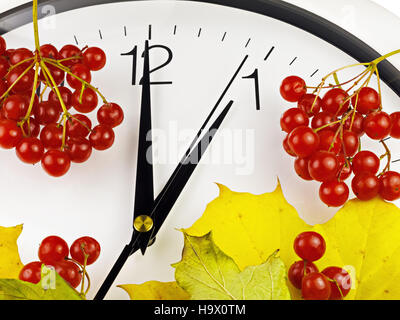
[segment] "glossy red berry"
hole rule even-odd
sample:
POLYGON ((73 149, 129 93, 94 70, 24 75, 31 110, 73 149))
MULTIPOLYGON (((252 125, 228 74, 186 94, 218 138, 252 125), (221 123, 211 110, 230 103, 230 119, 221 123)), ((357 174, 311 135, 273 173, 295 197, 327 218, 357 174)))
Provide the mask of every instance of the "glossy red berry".
POLYGON ((280 124, 283 131, 289 133, 294 129, 301 126, 308 126, 309 122, 309 119, 305 112, 301 110, 298 108, 292 108, 287 110, 283 113, 283 114, 280 120, 280 124))
POLYGON ((5 149, 11 149, 15 147, 20 141, 23 137, 23 135, 20 127, 18 127, 17 122, 11 120, 5 119, 4 120, 0 120, 0 147, 4 148, 5 149))
POLYGON ((380 111, 378 112, 374 112, 369 114, 364 120, 363 124, 363 128, 366 134, 372 139, 377 140, 381 140, 388 136, 391 132, 392 124, 390 116, 384 112, 380 111))
POLYGON ((41 164, 44 170, 51 176, 56 177, 60 177, 66 174, 70 167, 71 161, 67 153, 59 150, 52 149, 46 152, 42 158, 41 164))
POLYGON ((35 138, 38 137, 41 129, 40 130, 40 125, 36 119, 32 117, 29 118, 29 124, 28 121, 25 122, 22 127, 23 128, 23 132, 26 136, 35 138))
POLYGON ((294 250, 299 257, 304 260, 309 261, 315 261, 320 259, 324 254, 326 250, 326 244, 324 239, 319 233, 308 231, 309 232, 304 232, 300 234, 295 238, 294 243, 294 250))
POLYGON ((331 293, 331 287, 330 283, 328 279, 324 274, 320 273, 310 273, 303 278, 302 285, 302 295, 305 300, 329 300, 331 293))
POLYGON ((69 252, 68 245, 65 240, 60 237, 56 236, 49 236, 43 239, 39 247, 38 255, 41 262, 45 264, 51 264, 55 262, 61 261, 68 257, 69 252))
POLYGON ((340 152, 342 146, 342 142, 338 134, 335 132, 331 130, 323 130, 318 132, 318 134, 320 141, 318 148, 318 150, 325 151, 329 151, 336 155, 340 152))
POLYGON ((59 60, 69 59, 61 62, 61 64, 67 67, 70 67, 82 61, 82 53, 80 49, 74 45, 65 45, 60 49, 59 54, 59 60), (72 57, 76 57, 76 59, 70 59, 68 58, 74 58, 72 57))
POLYGON ((97 107, 98 103, 98 98, 97 94, 93 89, 89 88, 85 88, 85 89, 82 95, 82 100, 81 97, 81 90, 77 90, 72 94, 71 101, 72 106, 79 112, 83 113, 87 113, 91 112, 97 107))
POLYGON ((296 76, 289 76, 282 81, 280 88, 280 92, 282 97, 286 100, 290 102, 295 102, 299 101, 301 97, 305 94, 306 94, 306 85, 305 81, 301 78, 296 76))
POLYGON ((392 127, 390 132, 390 136, 397 139, 400 139, 400 112, 395 112, 391 114, 390 117, 392 123, 392 127))
POLYGON ((124 118, 124 113, 122 109, 118 104, 114 103, 107 103, 100 107, 97 113, 97 118, 99 122, 99 124, 106 125, 107 125, 113 128, 120 125, 123 122, 124 118))
POLYGON ((298 157, 305 158, 309 156, 314 153, 317 149, 319 144, 319 138, 317 134, 310 128, 305 126, 300 126, 291 131, 288 137, 288 144, 290 148, 298 157))
POLYGON ((37 261, 26 264, 23 268, 22 268, 19 274, 19 280, 20 280, 28 282, 35 284, 39 283, 41 280, 41 271, 42 263, 38 261, 37 261))
POLYGON ((80 138, 71 138, 67 141, 65 150, 69 156, 72 162, 77 163, 82 163, 88 160, 90 157, 92 153, 92 147, 89 141, 90 140, 88 140, 82 137, 78 137, 80 138))
POLYGON ((349 195, 349 189, 346 183, 342 181, 330 180, 331 181, 326 181, 322 183, 319 190, 319 194, 321 201, 325 203, 328 207, 338 207, 344 205, 348 199, 349 195))
POLYGON ((383 174, 379 177, 380 183, 380 189, 379 193, 384 200, 390 201, 394 201, 400 198, 400 174, 396 172, 392 171, 388 171, 383 174))
POLYGON ((106 56, 103 50, 97 47, 91 47, 87 49, 86 49, 83 54, 83 63, 92 71, 96 71, 100 70, 105 66, 106 62, 106 56))
MULTIPOLYGON (((72 99, 72 94, 71 90, 66 87, 58 87, 59 92, 65 105, 68 111, 72 106, 72 104, 71 97, 72 99)), ((57 95, 54 91, 51 91, 49 95, 48 100, 60 106, 60 110, 61 109, 61 105, 59 99, 57 95)))
POLYGON ((337 177, 339 181, 343 181, 349 178, 352 173, 352 170, 350 162, 348 162, 343 154, 339 154, 337 157, 338 161, 338 172, 336 177, 337 177))
POLYGON ((77 264, 71 261, 59 261, 54 263, 53 264, 55 270, 71 287, 76 288, 80 284, 82 279, 82 275, 80 269, 77 264))
POLYGON ((34 108, 33 113, 35 118, 38 122, 39 124, 44 125, 55 123, 59 120, 62 110, 59 104, 55 103, 52 101, 42 101, 34 108))
POLYGON ((71 246, 70 251, 71 257, 83 265, 85 258, 85 254, 88 255, 86 265, 90 265, 94 263, 98 258, 100 254, 101 250, 100 244, 95 239, 91 237, 85 236, 75 240, 71 246))
POLYGON ((92 127, 92 123, 90 119, 86 116, 82 114, 73 114, 67 121, 67 134, 69 137, 76 138, 83 138, 87 136, 90 132, 92 127))
POLYGON ((284 149, 288 155, 289 154, 291 156, 296 157, 296 154, 291 150, 289 145, 288 144, 288 135, 286 135, 285 139, 284 139, 282 144, 284 149))
POLYGON ((12 65, 16 65, 26 60, 31 59, 31 60, 25 62, 19 65, 18 67, 23 67, 21 68, 25 69, 30 66, 33 62, 33 58, 34 56, 33 52, 26 48, 20 48, 10 52, 9 59, 10 64, 12 65))
POLYGON ((360 90, 359 94, 352 97, 352 104, 355 109, 359 112, 363 114, 367 114, 378 109, 380 104, 380 101, 378 92, 372 88, 368 87, 364 87, 360 90))
POLYGON ((322 100, 322 110, 326 112, 330 113, 334 115, 341 115, 345 113, 348 109, 349 108, 350 100, 346 100, 349 98, 347 92, 342 89, 338 88, 334 88, 334 89, 329 90, 324 96, 322 100))
POLYGON ((329 300, 341 300, 348 295, 349 291, 351 290, 352 284, 351 278, 347 271, 341 268, 337 267, 326 267, 321 273, 325 275, 330 281, 331 289, 331 294, 329 300))
POLYGON ((18 121, 25 117, 26 114, 28 110, 29 104, 28 100, 22 95, 16 94, 10 96, 4 100, 3 106, 2 108, 4 112, 4 115, 7 119, 12 120, 18 121))
POLYGON ((308 170, 311 176, 314 180, 322 182, 334 179, 337 173, 339 165, 337 158, 333 153, 325 151, 316 151, 310 158, 308 166, 308 170))
POLYGON ((39 139, 31 137, 26 137, 21 140, 16 147, 16 153, 18 157, 21 161, 25 163, 32 164, 38 163, 41 159, 44 153, 44 148, 43 144, 39 139))
POLYGON ((46 149, 57 149, 61 148, 62 144, 63 134, 63 128, 62 126, 57 124, 58 123, 52 123, 45 126, 44 126, 40 134, 40 139, 46 149))
POLYGON ((17 66, 8 73, 6 77, 7 82, 9 86, 13 85, 12 90, 15 93, 20 93, 25 92, 29 90, 32 90, 34 82, 35 72, 32 68, 27 72, 24 75, 25 68, 22 66, 17 66))
POLYGON ((363 124, 364 118, 362 114, 358 112, 357 111, 354 115, 354 120, 353 118, 353 114, 352 114, 345 120, 344 125, 344 129, 349 130, 355 133, 359 136, 362 136, 364 133, 363 124))
POLYGON ((305 180, 307 180, 309 181, 314 179, 310 176, 308 168, 309 159, 307 158, 296 158, 294 165, 295 170, 299 177, 305 180))
POLYGON ((1 79, 5 77, 8 72, 10 66, 8 61, 5 57, 1 56, 0 57, 0 77, 1 79))
POLYGON ((94 127, 89 137, 90 142, 93 148, 100 151, 105 150, 109 148, 113 145, 115 137, 114 131, 111 127, 103 125, 99 125, 95 127, 94 127))
POLYGON ((91 82, 91 73, 89 69, 86 65, 80 63, 72 66, 70 70, 71 73, 77 77, 75 77, 69 74, 67 74, 66 78, 69 85, 73 88, 77 90, 81 90, 82 86, 82 84, 81 80, 83 80, 89 83, 91 82), (79 79, 75 78, 78 77, 79 79))
MULTIPOLYGON (((311 122, 311 127, 314 129, 318 129, 323 127, 329 124, 337 121, 337 117, 332 114, 328 112, 323 111, 316 114, 313 118, 311 122)), ((338 129, 339 125, 340 124, 336 123, 328 126, 318 131, 319 132, 323 130, 330 130, 335 131, 338 129)))
POLYGON ((352 189, 357 198, 363 201, 367 201, 372 199, 378 195, 380 188, 380 183, 378 178, 376 175, 366 172, 364 172, 355 176, 352 181, 352 189))
POLYGON ((354 157, 352 161, 352 169, 355 175, 360 174, 366 172, 373 174, 377 174, 378 171, 380 166, 380 161, 379 159, 373 152, 364 150, 357 153, 354 157))
POLYGON ((348 130, 344 130, 342 136, 343 134, 343 141, 342 148, 343 152, 347 157, 351 157, 352 156, 358 151, 359 145, 359 136, 354 132, 348 130))
MULTIPOLYGON (((64 71, 57 67, 49 64, 46 65, 46 66, 52 77, 57 86, 58 86, 63 83, 63 82, 65 78, 65 71, 64 71)), ((39 76, 39 78, 44 84, 49 78, 46 72, 46 76, 43 74, 45 74, 43 70, 42 70, 39 76)), ((50 79, 49 81, 52 83, 52 82, 50 79)))
POLYGON ((308 117, 312 117, 319 113, 322 105, 322 99, 319 97, 313 94, 305 94, 298 102, 298 108, 300 109, 307 114, 308 117))
POLYGON ((50 44, 45 44, 40 46, 40 53, 42 57, 54 59, 58 59, 59 55, 59 53, 55 46, 54 46, 50 44))
POLYGON ((7 47, 5 39, 1 36, 0 37, 0 55, 6 54, 5 53, 7 49, 7 47))
POLYGON ((316 265, 311 262, 301 260, 293 263, 289 269, 288 273, 288 277, 290 281, 295 288, 300 289, 302 288, 302 281, 305 275, 312 273, 318 272, 319 271, 316 265))

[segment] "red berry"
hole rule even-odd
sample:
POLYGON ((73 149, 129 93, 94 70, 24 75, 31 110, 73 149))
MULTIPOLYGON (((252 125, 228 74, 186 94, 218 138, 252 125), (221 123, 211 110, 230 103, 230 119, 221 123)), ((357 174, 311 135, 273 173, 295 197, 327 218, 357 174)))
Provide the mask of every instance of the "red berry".
POLYGON ((336 155, 340 152, 342 145, 341 138, 340 140, 339 134, 331 130, 323 130, 318 132, 318 134, 320 141, 318 148, 318 150, 325 151, 329 151, 336 155))
POLYGON ((75 109, 79 112, 84 113, 88 113, 92 111, 97 107, 98 103, 98 97, 96 92, 90 88, 85 88, 85 89, 82 96, 82 100, 80 100, 81 92, 81 90, 76 90, 72 95, 71 99, 71 103, 75 109))
MULTIPOLYGON (((53 79, 57 86, 59 85, 64 81, 65 77, 65 72, 59 68, 55 66, 48 64, 47 63, 47 68, 53 78, 53 79)), ((48 78, 49 80, 49 82, 52 83, 47 74, 47 72, 45 77, 45 74, 42 69, 39 77, 42 82, 45 84, 48 78), (47 79, 46 78, 47 75, 47 79)))
POLYGON ((33 164, 38 163, 41 159, 44 153, 44 148, 43 144, 39 139, 30 137, 27 137, 22 139, 16 147, 16 153, 18 157, 21 161, 29 164, 33 164))
POLYGON ((300 109, 307 114, 308 117, 312 117, 316 115, 320 111, 322 103, 322 99, 319 97, 313 94, 305 94, 298 102, 298 108, 300 109))
POLYGON ((57 49, 53 45, 49 44, 45 44, 40 46, 40 53, 42 57, 54 59, 58 59, 59 53, 57 49))
POLYGON ((1 55, 5 54, 7 47, 5 39, 1 36, 0 37, 0 55, 1 55))
POLYGON ((370 151, 359 151, 354 157, 352 161, 352 169, 355 175, 367 172, 375 175, 378 171, 380 166, 380 161, 378 157, 373 153, 370 151))
POLYGON ((71 261, 58 261, 53 264, 55 270, 68 284, 74 288, 79 287, 77 286, 81 283, 82 277, 81 271, 77 264, 71 261))
POLYGON ((70 72, 74 75, 80 79, 78 79, 69 74, 68 73, 66 78, 69 85, 73 88, 79 90, 83 87, 82 86, 81 80, 83 80, 89 83, 91 82, 91 73, 88 67, 84 65, 79 63, 80 64, 76 64, 71 67, 70 72))
POLYGON ((84 265, 85 255, 88 255, 86 265, 90 265, 94 263, 98 258, 100 254, 101 248, 99 243, 95 239, 91 237, 85 236, 75 240, 71 246, 70 251, 71 257, 75 260, 84 265))
POLYGON ((358 136, 362 136, 364 134, 363 125, 364 118, 362 114, 358 112, 356 112, 354 116, 354 121, 353 118, 353 114, 352 114, 348 117, 344 123, 344 129, 349 130, 357 134, 358 136), (351 126, 351 130, 350 129, 351 126))
POLYGON ((92 124, 89 118, 86 116, 82 114, 76 114, 71 116, 72 117, 67 120, 67 135, 70 137, 74 138, 78 138, 82 137, 83 138, 87 136, 91 130, 92 124))
POLYGON ((68 255, 69 252, 68 245, 63 239, 57 236, 49 236, 42 240, 39 249, 38 254, 40 261, 46 264, 52 264, 52 263, 64 260, 68 255))
POLYGON ((309 261, 315 261, 320 259, 324 255, 326 248, 326 244, 324 238, 319 234, 315 232, 310 231, 308 232, 304 232, 300 234, 295 238, 294 243, 294 250, 299 257, 304 260, 309 261))
POLYGON ((51 101, 43 101, 38 104, 36 108, 34 108, 33 113, 35 117, 39 124, 44 125, 54 123, 58 121, 60 117, 62 111, 61 107, 57 104, 51 101))
POLYGON ((282 145, 283 143, 283 147, 286 152, 291 156, 296 157, 296 155, 290 148, 288 144, 288 135, 286 135, 285 140, 284 138, 282 145))
POLYGON ((7 119, 12 120, 18 121, 25 117, 26 114, 28 110, 29 104, 29 103, 25 96, 17 94, 16 95, 12 95, 7 98, 4 102, 3 105, 4 114, 7 119))
POLYGON ((7 149, 11 149, 15 147, 20 141, 23 137, 22 131, 21 130, 18 126, 16 122, 11 120, 6 119, 4 120, 0 120, 0 147, 7 149))
POLYGON ((309 173, 314 180, 322 182, 334 179, 337 173, 339 164, 337 158, 333 153, 325 151, 316 151, 310 158, 308 166, 309 173))
POLYGON ((359 145, 359 136, 355 133, 351 131, 345 130, 343 132, 343 142, 342 149, 343 147, 343 152, 347 157, 351 157, 352 156, 358 151, 359 145))
POLYGON ((330 280, 331 290, 331 294, 329 300, 340 300, 347 296, 350 290, 352 285, 351 278, 347 271, 341 268, 337 267, 326 267, 321 273, 325 275, 330 280))
POLYGON ((309 156, 317 150, 319 143, 319 138, 317 134, 310 128, 305 126, 301 126, 296 128, 289 134, 288 139, 288 144, 291 150, 299 157, 305 158, 309 156))
POLYGON ((54 177, 59 177, 64 175, 69 171, 71 161, 69 157, 65 152, 58 150, 53 149, 46 152, 42 158, 42 161, 41 161, 43 169, 50 175, 54 177))
POLYGON ((294 129, 301 126, 308 126, 309 122, 309 119, 305 112, 301 110, 298 108, 291 108, 284 112, 280 120, 280 124, 283 131, 289 133, 294 129))
POLYGON ((390 201, 394 201, 400 198, 400 174, 396 172, 392 171, 388 171, 383 174, 379 177, 380 183, 380 190, 379 192, 381 196, 384 200, 390 201))
MULTIPOLYGON (((71 90, 66 87, 58 87, 59 92, 65 105, 68 110, 72 107, 72 103, 71 98, 72 98, 72 94, 71 90)), ((57 95, 54 91, 51 91, 49 95, 48 100, 59 105, 61 110, 61 105, 59 99, 57 95)))
POLYGON ((124 113, 122 109, 118 104, 112 103, 108 103, 106 104, 105 104, 101 107, 100 108, 97 113, 97 118, 99 122, 99 124, 107 125, 113 128, 120 125, 123 122, 124 118, 124 113))
POLYGON ((306 94, 306 85, 305 81, 301 78, 296 76, 289 76, 283 80, 280 89, 281 96, 286 100, 290 102, 295 102, 299 101, 301 97, 305 94, 306 94))
POLYGON ((391 133, 390 131, 390 136, 397 139, 400 139, 400 112, 395 112, 391 114, 390 117, 392 124, 391 133))
POLYGON ((334 115, 342 115, 348 110, 350 101, 349 100, 345 100, 349 98, 347 92, 342 89, 338 88, 334 88, 334 89, 329 90, 324 96, 322 100, 322 110, 326 112, 328 112, 334 115))
POLYGON ((36 284, 40 282, 41 280, 41 271, 42 263, 38 261, 33 262, 29 263, 22 268, 19 274, 19 280, 20 280, 36 284))
POLYGON ((70 58, 75 57, 77 57, 77 59, 66 60, 61 62, 61 64, 67 67, 70 67, 82 61, 82 54, 81 50, 77 47, 73 45, 64 45, 59 52, 59 59, 61 60, 70 58))
POLYGON ((319 194, 321 201, 325 203, 328 207, 338 207, 344 205, 348 199, 349 195, 349 189, 346 183, 342 181, 332 180, 330 181, 326 181, 322 183, 319 190, 319 194))
POLYGON ((380 104, 380 101, 378 92, 372 88, 368 87, 364 87, 360 90, 359 94, 352 97, 352 104, 355 109, 359 112, 363 114, 367 114, 378 109, 380 104), (356 105, 357 102, 357 107, 356 105))
POLYGON ((52 123, 43 127, 43 128, 40 134, 40 139, 46 149, 57 149, 61 148, 62 144, 63 134, 63 126, 59 125, 56 123, 52 123))
MULTIPOLYGON (((9 61, 11 65, 15 65, 25 60, 30 59, 34 57, 34 54, 28 49, 24 48, 20 48, 11 52, 9 57, 9 61)), ((33 62, 33 59, 23 63, 18 66, 24 69, 25 69, 30 66, 33 62)))
POLYGON ((363 124, 363 128, 366 134, 372 139, 377 140, 381 140, 388 136, 391 132, 392 124, 390 116, 384 112, 380 111, 371 113, 364 119, 363 124))
POLYGON ((35 138, 38 137, 38 136, 40 132, 40 125, 36 119, 32 117, 30 117, 29 120, 29 125, 27 120, 22 127, 23 128, 23 132, 26 136, 35 138))
POLYGON ((5 77, 8 72, 10 66, 8 61, 5 57, 1 56, 0 57, 0 77, 1 79, 5 77))
POLYGON ((325 275, 321 273, 310 273, 303 278, 302 285, 302 295, 305 300, 328 300, 331 294, 331 286, 329 281, 325 275))
POLYGON ((99 125, 95 127, 94 127, 89 137, 90 142, 93 148, 97 150, 105 150, 109 148, 113 145, 115 137, 114 131, 111 127, 103 125, 99 125))
POLYGON ((22 66, 17 66, 7 74, 6 79, 9 86, 13 85, 15 82, 15 84, 12 89, 13 92, 18 93, 24 92, 30 90, 32 90, 34 82, 35 72, 32 68, 26 73, 22 76, 25 70, 26 69, 22 66))
POLYGON ((346 161, 346 159, 344 155, 343 154, 339 154, 337 157, 338 161, 338 172, 336 177, 337 177, 339 181, 343 181, 350 177, 350 176, 352 173, 352 169, 350 163, 346 161))
POLYGON ((89 47, 91 48, 86 49, 83 54, 83 63, 92 71, 97 71, 101 69, 105 66, 106 62, 106 56, 104 52, 104 51, 97 47, 89 47))
POLYGON ((307 180, 309 181, 314 179, 310 176, 308 168, 309 159, 307 158, 296 158, 294 165, 295 170, 299 177, 305 180, 307 180))
POLYGON ((78 163, 82 163, 88 160, 90 157, 92 153, 92 147, 89 141, 90 140, 88 140, 82 137, 78 137, 80 138, 72 138, 67 141, 66 146, 66 151, 70 158, 72 162, 78 163))
POLYGON ((376 175, 366 172, 364 172, 355 176, 352 181, 352 189, 357 198, 363 201, 367 201, 372 199, 378 195, 380 187, 380 183, 378 178, 376 175))
POLYGON ((293 286, 297 288, 297 289, 301 289, 302 285, 302 281, 305 275, 319 271, 315 264, 303 260, 299 260, 301 261, 294 262, 289 269, 288 273, 288 277, 293 286))
MULTIPOLYGON (((336 118, 333 114, 326 112, 318 112, 313 118, 311 122, 311 127, 314 129, 318 129, 333 122, 337 121, 337 116, 336 118)), ((319 132, 323 130, 330 130, 335 131, 339 128, 339 124, 335 123, 323 129, 319 130, 319 132)))

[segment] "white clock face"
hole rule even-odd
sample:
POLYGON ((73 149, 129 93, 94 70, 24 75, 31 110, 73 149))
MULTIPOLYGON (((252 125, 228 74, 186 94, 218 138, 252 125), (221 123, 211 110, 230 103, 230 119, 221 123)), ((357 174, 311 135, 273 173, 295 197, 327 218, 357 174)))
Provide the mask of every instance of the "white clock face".
MULTIPOLYGON (((222 183, 233 190, 260 194, 274 190, 279 176, 286 198, 307 222, 312 224, 327 221, 338 209, 329 209, 318 200, 318 184, 301 181, 293 171, 293 159, 284 152, 281 146, 284 137, 279 124, 280 115, 290 105, 279 96, 279 85, 284 77, 294 74, 301 76, 310 84, 317 85, 322 76, 336 68, 353 63, 354 59, 328 43, 304 31, 277 20, 261 15, 227 7, 196 2, 176 1, 133 1, 95 6, 69 11, 39 21, 41 44, 52 43, 58 47, 75 42, 80 46, 99 46, 105 50, 108 59, 106 68, 94 75, 92 83, 101 89, 107 99, 121 104, 125 113, 125 123, 116 129, 117 138, 114 146, 106 152, 96 152, 89 161, 82 165, 75 165, 64 178, 54 179, 46 175, 39 165, 33 167, 22 164, 11 151, 1 151, 1 225, 9 226, 24 223, 24 231, 19 241, 20 253, 24 263, 36 260, 38 245, 43 238, 51 234, 59 235, 71 243, 75 238, 85 235, 94 236, 102 245, 102 254, 98 262, 90 267, 93 280, 92 296, 96 292, 125 244, 129 242, 132 232, 133 206, 141 92, 140 80, 143 66, 142 54, 145 40, 150 39, 150 46, 158 46, 150 50, 150 69, 170 62, 151 74, 151 82, 168 82, 151 86, 154 145, 155 190, 156 194, 162 189, 189 144, 246 56, 246 60, 220 104, 219 111, 232 99, 235 103, 157 237, 157 241, 143 257, 138 253, 131 257, 119 275, 107 298, 124 299, 127 295, 115 284, 140 283, 149 280, 171 281, 175 276, 170 264, 179 260, 183 243, 181 234, 174 228, 188 227, 201 216, 207 204, 219 195, 215 182, 222 183), (259 106, 255 94, 255 78, 243 78, 254 74, 258 70, 259 106)), ((34 47, 32 24, 8 32, 5 37, 10 47, 34 47)), ((391 112, 399 103, 399 97, 384 85, 383 98, 387 112, 391 112)))

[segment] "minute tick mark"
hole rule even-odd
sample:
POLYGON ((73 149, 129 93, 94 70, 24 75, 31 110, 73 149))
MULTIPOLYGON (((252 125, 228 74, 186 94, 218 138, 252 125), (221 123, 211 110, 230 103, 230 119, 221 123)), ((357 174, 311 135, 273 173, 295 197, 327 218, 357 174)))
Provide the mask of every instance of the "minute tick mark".
POLYGON ((102 33, 100 29, 99 30, 99 34, 101 41, 103 38, 102 33))
POLYGON ((225 32, 223 36, 221 41, 223 42, 224 41, 227 34, 227 32, 225 32))
POLYGON ((201 36, 202 28, 200 28, 198 32, 198 35, 196 36, 200 37, 201 36))
POLYGON ((310 77, 312 77, 320 70, 318 69, 316 70, 312 73, 310 77))
POLYGON ((273 45, 271 48, 264 59, 265 62, 269 57, 275 48, 273 45))
POLYGON ((78 41, 76 36, 74 34, 74 38, 76 45, 79 45, 78 41))
POLYGON ((125 25, 124 28, 124 35, 127 36, 127 29, 125 25))
POLYGON ((296 60, 297 58, 296 56, 291 62, 289 65, 291 66, 296 60))
POLYGON ((251 38, 249 38, 245 46, 245 48, 247 48, 251 40, 251 38))
POLYGON ((152 38, 152 25, 149 25, 148 30, 148 40, 151 40, 152 38))
POLYGON ((176 26, 175 24, 173 34, 176 35, 177 28, 177 24, 176 26))

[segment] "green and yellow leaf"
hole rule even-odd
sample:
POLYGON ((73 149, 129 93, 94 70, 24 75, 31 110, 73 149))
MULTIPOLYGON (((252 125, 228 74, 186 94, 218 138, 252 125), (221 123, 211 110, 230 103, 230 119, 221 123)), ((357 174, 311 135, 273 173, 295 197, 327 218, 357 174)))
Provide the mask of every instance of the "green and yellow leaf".
POLYGON ((17 226, 8 228, 6 227, 0 227, 0 278, 4 278, 17 279, 20 271, 22 269, 23 265, 20 259, 19 253, 18 251, 17 240, 20 235, 23 228, 22 224, 17 226))
POLYGON ((184 290, 178 286, 176 282, 169 282, 165 283, 157 281, 151 281, 141 284, 137 284, 119 285, 118 287, 122 288, 128 293, 131 300, 189 300, 190 298, 189 294, 184 290))

